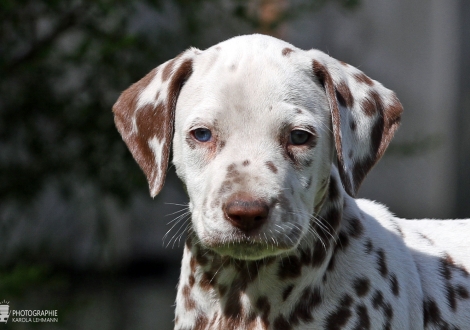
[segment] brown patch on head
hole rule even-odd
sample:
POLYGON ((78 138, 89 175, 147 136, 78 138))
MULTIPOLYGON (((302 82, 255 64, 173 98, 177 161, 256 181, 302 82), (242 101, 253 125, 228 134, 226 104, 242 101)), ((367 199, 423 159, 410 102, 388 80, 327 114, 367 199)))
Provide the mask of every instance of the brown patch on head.
POLYGON ((268 169, 272 172, 276 174, 278 172, 278 168, 276 167, 272 161, 268 161, 265 163, 268 169))
POLYGON ((282 50, 282 55, 284 56, 288 56, 294 51, 290 48, 287 47, 282 50))
POLYGON ((359 297, 366 296, 369 291, 370 286, 370 282, 368 278, 363 277, 361 278, 356 278, 353 283, 353 286, 356 292, 359 297))
POLYGON ((303 114, 303 112, 300 108, 296 108, 294 109, 297 114, 303 114))
POLYGON ((338 305, 336 310, 327 316, 326 320, 325 329, 331 330, 342 329, 347 323, 352 314, 350 309, 353 299, 349 295, 345 294, 342 298, 338 305))
POLYGON ((242 165, 244 166, 248 166, 250 163, 250 161, 248 160, 244 160, 246 161, 243 161, 242 165))

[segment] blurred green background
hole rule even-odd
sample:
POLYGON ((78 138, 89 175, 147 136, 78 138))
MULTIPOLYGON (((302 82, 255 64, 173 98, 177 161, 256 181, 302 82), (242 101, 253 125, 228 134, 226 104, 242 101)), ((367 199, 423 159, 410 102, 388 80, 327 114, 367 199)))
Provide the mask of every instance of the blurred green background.
POLYGON ((397 93, 405 108, 402 127, 383 160, 366 180, 361 195, 387 204, 400 217, 470 217, 470 203, 466 200, 470 190, 470 29, 466 23, 470 17, 469 1, 397 1, 393 3, 383 0, 230 0, 50 1, 0 0, 0 301, 8 301, 11 309, 58 309, 59 323, 8 323, 4 328, 25 329, 171 329, 182 242, 175 239, 186 229, 187 220, 178 224, 163 243, 162 238, 171 227, 166 225, 179 215, 187 201, 181 185, 170 168, 164 191, 153 201, 149 196, 146 181, 115 129, 111 109, 120 92, 158 65, 191 46, 203 49, 232 36, 256 32, 274 35, 305 49, 318 48, 356 66, 397 93))

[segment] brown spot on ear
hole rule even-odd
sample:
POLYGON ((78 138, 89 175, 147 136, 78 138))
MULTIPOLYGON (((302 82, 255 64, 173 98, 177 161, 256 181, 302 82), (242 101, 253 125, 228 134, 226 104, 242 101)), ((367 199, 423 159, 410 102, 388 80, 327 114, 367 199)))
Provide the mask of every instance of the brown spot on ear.
POLYGON ((167 63, 167 65, 163 68, 162 75, 162 81, 165 82, 170 78, 173 68, 176 58, 167 63))
POLYGON ((371 95, 375 95, 378 96, 376 92, 372 92, 375 94, 370 93, 368 97, 364 98, 362 102, 361 103, 361 108, 366 115, 370 117, 375 115, 377 112, 377 106, 375 102, 375 98, 371 95))
POLYGON ((242 165, 244 166, 248 166, 250 163, 250 161, 248 160, 244 160, 246 161, 243 161, 242 165))
POLYGON ((338 100, 338 101, 343 107, 352 108, 354 101, 353 95, 352 94, 347 84, 343 81, 342 81, 336 85, 336 96, 338 100))
POLYGON ((285 56, 291 55, 289 54, 291 53, 294 51, 290 48, 284 48, 282 51, 282 55, 285 56))
POLYGON ((303 111, 301 109, 297 108, 295 108, 296 113, 299 114, 303 114, 303 111))
POLYGON ((359 297, 365 296, 369 291, 370 285, 370 280, 364 277, 362 278, 356 278, 353 283, 353 286, 356 292, 359 297))
POLYGON ((268 161, 265 163, 269 170, 270 170, 274 173, 276 174, 278 172, 278 168, 276 167, 272 161, 268 161))
POLYGON ((357 73, 356 73, 353 75, 356 80, 356 81, 367 84, 369 86, 373 86, 374 84, 373 80, 368 77, 368 76, 361 72, 357 73))

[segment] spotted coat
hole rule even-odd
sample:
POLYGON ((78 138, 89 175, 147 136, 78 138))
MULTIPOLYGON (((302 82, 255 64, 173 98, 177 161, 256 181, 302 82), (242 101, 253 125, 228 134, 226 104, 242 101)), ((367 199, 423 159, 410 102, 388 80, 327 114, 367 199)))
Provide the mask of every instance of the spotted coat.
POLYGON ((173 162, 179 176, 186 185, 190 200, 191 222, 184 251, 176 304, 175 330, 258 329, 291 330, 299 329, 470 329, 470 222, 466 220, 406 220, 397 218, 379 203, 354 198, 365 176, 383 154, 398 127, 403 109, 395 94, 357 69, 316 50, 304 51, 277 39, 258 34, 233 38, 203 51, 192 48, 158 67, 123 93, 113 108, 116 125, 129 149, 147 177, 152 197, 161 191, 173 144, 173 162))

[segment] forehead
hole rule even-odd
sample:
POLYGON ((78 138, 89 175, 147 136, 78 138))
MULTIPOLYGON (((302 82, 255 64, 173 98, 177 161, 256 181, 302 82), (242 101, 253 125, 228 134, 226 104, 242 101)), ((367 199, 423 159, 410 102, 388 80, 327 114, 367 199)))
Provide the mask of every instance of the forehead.
POLYGON ((294 111, 302 109, 312 114, 316 109, 321 108, 320 104, 325 104, 324 95, 313 77, 311 62, 304 51, 280 40, 264 36, 256 36, 234 38, 210 48, 196 56, 193 65, 193 72, 180 93, 177 108, 177 116, 182 115, 187 118, 201 115, 214 116, 221 116, 221 112, 226 116, 243 113, 246 120, 254 120, 265 117, 269 111, 269 117, 282 117, 286 115, 286 110, 290 108, 294 111))

